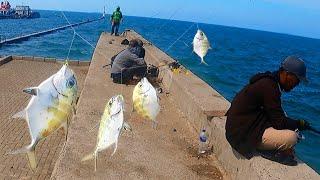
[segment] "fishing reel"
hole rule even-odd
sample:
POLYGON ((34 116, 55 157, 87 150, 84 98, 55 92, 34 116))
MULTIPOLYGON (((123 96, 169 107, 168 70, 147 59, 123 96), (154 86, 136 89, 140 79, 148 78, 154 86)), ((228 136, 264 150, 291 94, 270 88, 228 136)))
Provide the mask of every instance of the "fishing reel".
POLYGON ((150 77, 157 78, 159 74, 159 68, 151 64, 149 64, 147 68, 147 76, 150 77))
POLYGON ((179 62, 175 61, 168 64, 168 65, 170 69, 178 69, 181 65, 180 66, 179 62))

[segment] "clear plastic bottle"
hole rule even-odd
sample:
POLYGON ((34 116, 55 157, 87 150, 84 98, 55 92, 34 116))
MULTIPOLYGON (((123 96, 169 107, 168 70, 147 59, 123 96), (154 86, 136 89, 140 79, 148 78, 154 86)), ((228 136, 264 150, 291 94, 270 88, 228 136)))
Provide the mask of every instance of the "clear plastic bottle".
POLYGON ((199 140, 200 140, 199 145, 198 154, 200 155, 205 153, 208 149, 208 143, 207 143, 208 141, 207 134, 205 129, 202 129, 200 133, 199 140))

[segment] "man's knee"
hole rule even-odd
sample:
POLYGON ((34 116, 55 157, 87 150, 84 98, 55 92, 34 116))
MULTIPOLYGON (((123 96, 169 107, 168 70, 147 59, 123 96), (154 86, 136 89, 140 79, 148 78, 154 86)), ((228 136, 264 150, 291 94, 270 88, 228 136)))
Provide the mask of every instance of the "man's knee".
POLYGON ((289 148, 293 147, 296 143, 297 143, 298 139, 296 132, 292 131, 293 130, 288 130, 285 134, 284 138, 283 136, 286 146, 289 148))

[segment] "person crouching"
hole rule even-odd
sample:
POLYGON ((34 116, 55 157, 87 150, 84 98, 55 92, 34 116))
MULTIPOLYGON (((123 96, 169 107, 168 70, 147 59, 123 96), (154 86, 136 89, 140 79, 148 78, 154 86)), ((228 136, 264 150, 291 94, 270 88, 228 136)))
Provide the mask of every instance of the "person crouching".
POLYGON ((112 64, 111 73, 111 78, 113 78, 113 82, 116 83, 122 84, 126 84, 130 83, 133 79, 134 76, 140 78, 144 77, 146 74, 147 69, 147 65, 144 59, 145 55, 145 50, 143 47, 143 42, 139 39, 134 39, 129 42, 129 47, 118 54, 115 58, 112 64))

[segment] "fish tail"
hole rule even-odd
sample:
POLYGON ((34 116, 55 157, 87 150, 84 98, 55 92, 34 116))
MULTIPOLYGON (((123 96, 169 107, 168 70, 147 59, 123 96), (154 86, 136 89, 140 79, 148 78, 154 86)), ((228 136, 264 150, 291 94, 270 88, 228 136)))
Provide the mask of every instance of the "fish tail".
POLYGON ((95 152, 93 152, 83 157, 81 161, 84 162, 82 161, 87 161, 95 158, 96 154, 95 156, 95 152))
POLYGON ((95 157, 94 155, 95 161, 95 173, 97 169, 97 165, 98 153, 95 153, 95 157))
POLYGON ((83 158, 82 159, 81 161, 83 161, 81 162, 85 161, 89 160, 94 159, 95 167, 95 172, 97 168, 97 166, 98 152, 93 152, 87 155, 83 158))
POLYGON ((14 155, 17 154, 27 154, 27 157, 29 161, 29 164, 32 170, 35 170, 37 166, 37 163, 35 153, 35 146, 31 145, 29 146, 23 147, 23 148, 12 151, 7 153, 8 154, 14 155))
POLYGON ((205 62, 203 57, 201 57, 201 64, 204 64, 208 66, 209 65, 205 62))

